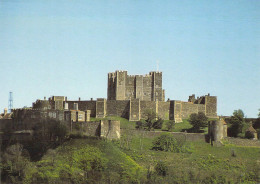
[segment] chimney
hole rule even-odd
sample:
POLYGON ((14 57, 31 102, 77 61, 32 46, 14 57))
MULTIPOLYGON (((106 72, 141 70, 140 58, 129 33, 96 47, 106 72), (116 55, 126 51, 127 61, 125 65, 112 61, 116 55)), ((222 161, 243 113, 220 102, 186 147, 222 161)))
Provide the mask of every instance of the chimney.
POLYGON ((81 100, 80 96, 78 101, 82 101, 81 100))
POLYGON ((93 98, 91 98, 91 101, 93 101, 93 98))
POLYGON ((44 95, 44 100, 46 100, 46 97, 44 95))

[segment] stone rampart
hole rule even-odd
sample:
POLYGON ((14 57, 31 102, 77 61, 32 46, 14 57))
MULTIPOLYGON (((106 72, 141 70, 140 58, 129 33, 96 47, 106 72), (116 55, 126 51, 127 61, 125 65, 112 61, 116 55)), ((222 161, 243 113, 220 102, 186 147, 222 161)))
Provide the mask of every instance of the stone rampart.
POLYGON ((170 102, 161 102, 159 101, 157 102, 158 106, 158 112, 157 112, 159 117, 165 120, 169 120, 170 108, 170 102))
POLYGON ((112 120, 101 120, 101 124, 100 127, 101 125, 100 137, 103 137, 107 139, 120 139, 120 121, 112 120))
POLYGON ((128 119, 129 117, 130 105, 130 101, 128 100, 111 100, 107 101, 107 116, 117 116, 122 117, 128 119))

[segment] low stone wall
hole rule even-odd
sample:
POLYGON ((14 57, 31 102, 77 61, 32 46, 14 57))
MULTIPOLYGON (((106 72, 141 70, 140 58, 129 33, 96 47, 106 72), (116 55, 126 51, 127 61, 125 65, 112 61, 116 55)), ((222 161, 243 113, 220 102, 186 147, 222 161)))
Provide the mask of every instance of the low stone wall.
POLYGON ((222 140, 229 142, 228 143, 240 146, 247 146, 260 147, 260 140, 245 139, 237 138, 230 137, 226 137, 222 140))
MULTIPOLYGON (((188 141, 205 141, 206 139, 206 135, 202 133, 193 133, 175 132, 168 132, 170 133, 177 139, 184 139, 188 141)), ((129 135, 129 133, 133 135, 139 135, 143 134, 145 138, 153 138, 159 136, 163 133, 166 133, 166 131, 143 131, 135 130, 121 129, 121 134, 123 134, 127 132, 129 135)))
POLYGON ((120 121, 112 120, 103 120, 99 121, 81 122, 74 122, 70 125, 73 127, 71 127, 73 132, 80 132, 84 135, 88 136, 92 136, 103 137, 109 139, 120 139, 120 121))

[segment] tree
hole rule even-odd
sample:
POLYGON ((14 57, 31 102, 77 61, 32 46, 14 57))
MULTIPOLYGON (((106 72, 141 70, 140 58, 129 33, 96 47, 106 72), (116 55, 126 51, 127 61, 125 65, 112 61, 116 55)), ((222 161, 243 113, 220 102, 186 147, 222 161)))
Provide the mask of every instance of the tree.
POLYGON ((4 175, 7 175, 8 181, 9 179, 11 183, 16 183, 23 178, 25 173, 24 174, 25 169, 29 163, 29 154, 27 150, 23 149, 23 146, 20 144, 16 144, 9 146, 5 151, 2 157, 3 165, 3 171, 4 175))
POLYGON ((200 132, 201 128, 204 128, 208 126, 207 119, 208 121, 208 119, 204 113, 202 112, 197 113, 199 114, 194 113, 190 115, 189 123, 193 126, 192 129, 196 132, 200 132))
POLYGON ((229 135, 235 137, 237 137, 239 133, 242 133, 243 128, 245 125, 244 114, 242 110, 240 109, 233 111, 233 116, 231 116, 230 122, 231 126, 229 128, 229 135))
POLYGON ((151 110, 147 110, 145 114, 147 118, 146 118, 145 122, 146 120, 146 127, 149 132, 153 126, 154 123, 157 117, 156 113, 155 112, 151 110))

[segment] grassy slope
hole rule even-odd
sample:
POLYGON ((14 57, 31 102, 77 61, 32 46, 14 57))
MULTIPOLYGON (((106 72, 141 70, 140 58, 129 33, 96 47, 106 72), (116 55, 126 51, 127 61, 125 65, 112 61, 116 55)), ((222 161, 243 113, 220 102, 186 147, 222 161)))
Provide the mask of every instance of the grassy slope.
POLYGON ((126 154, 131 156, 135 161, 141 165, 146 168, 150 165, 154 166, 158 160, 166 162, 169 167, 169 175, 173 176, 180 183, 191 182, 194 178, 197 182, 206 180, 206 178, 215 177, 222 177, 229 181, 238 182, 238 180, 249 182, 247 178, 255 178, 252 181, 256 180, 257 175, 259 175, 260 167, 259 162, 260 152, 260 148, 246 147, 239 147, 232 145, 228 145, 221 147, 213 147, 209 144, 204 142, 195 142, 189 143, 194 146, 194 152, 191 154, 181 153, 177 153, 158 151, 154 151, 150 149, 152 146, 152 140, 148 138, 142 138, 143 144, 143 150, 140 149, 140 137, 136 136, 132 138, 130 150, 125 150, 126 154), (232 150, 236 151, 235 152, 236 156, 232 156, 232 150), (247 179, 243 179, 244 176, 247 179))
MULTIPOLYGON (((110 181, 118 182, 119 179, 123 183, 130 180, 145 181, 144 177, 146 176, 147 168, 153 169, 156 164, 156 162, 160 160, 165 162, 169 168, 168 175, 162 178, 158 177, 151 182, 154 183, 193 183, 228 182, 235 183, 239 182, 250 183, 250 180, 253 184, 257 180, 257 176, 260 176, 260 166, 259 162, 260 154, 260 149, 251 147, 240 147, 232 145, 226 145, 222 147, 213 147, 209 144, 204 142, 191 142, 194 148, 194 152, 190 154, 184 153, 176 153, 151 150, 152 144, 152 139, 143 137, 137 134, 129 134, 126 130, 125 133, 120 141, 112 142, 106 142, 101 140, 89 139, 72 140, 68 142, 56 149, 55 161, 54 166, 50 166, 51 158, 50 154, 47 154, 40 162, 36 163, 38 170, 33 170, 51 177, 59 177, 59 169, 66 167, 66 163, 68 166, 68 158, 71 153, 71 149, 76 150, 92 146, 99 149, 103 153, 102 157, 109 161, 106 164, 107 167, 105 171, 108 173, 110 181), (129 147, 124 141, 128 139, 129 147), (140 142, 143 144, 142 149, 141 150, 140 142), (235 152, 235 156, 232 156, 232 152, 235 152)), ((109 117, 105 119, 121 120, 121 128, 128 129, 134 129, 135 125, 135 122, 130 122, 124 118, 114 117, 109 117)), ((184 129, 191 128, 186 119, 183 123, 176 124, 174 131, 178 132, 184 129)), ((74 168, 76 171, 78 168, 74 168)))
POLYGON ((27 183, 32 182, 35 175, 37 172, 37 177, 41 179, 43 182, 50 183, 55 183, 60 182, 61 178, 67 177, 76 179, 72 182, 78 181, 75 183, 82 183, 82 180, 80 180, 84 174, 84 172, 80 166, 81 161, 76 161, 81 159, 75 156, 80 149, 79 155, 85 151, 86 159, 93 157, 102 158, 102 162, 104 166, 103 173, 98 180, 102 183, 106 183, 108 180, 113 183, 113 181, 121 182, 130 181, 140 180, 145 170, 137 163, 130 157, 123 152, 113 143, 109 141, 105 141, 100 139, 95 139, 90 138, 86 139, 73 139, 67 142, 60 146, 56 149, 49 152, 43 157, 41 161, 35 163, 34 169, 28 169, 27 174, 25 181, 27 183), (64 177, 62 173, 66 173, 64 177))
MULTIPOLYGON (((259 161, 260 155, 260 149, 252 147, 241 147, 233 145, 226 145, 222 147, 213 147, 209 144, 204 142, 195 142, 189 143, 194 146, 194 151, 192 154, 176 153, 156 151, 151 150, 152 144, 152 139, 148 138, 140 138, 140 135, 128 135, 121 135, 130 137, 130 148, 123 149, 126 154, 131 156, 134 160, 145 168, 147 168, 151 165, 154 166, 157 160, 161 160, 166 162, 170 168, 171 175, 176 175, 176 178, 180 180, 180 183, 185 182, 184 180, 190 180, 193 178, 204 180, 207 178, 222 177, 231 182, 233 181, 240 182, 237 180, 250 182, 248 178, 250 178, 254 181, 256 176, 259 175, 260 167, 259 161), (144 145, 141 151, 140 141, 144 145), (236 156, 231 156, 233 151, 236 156)), ((182 123, 175 124, 175 128, 172 132, 179 132, 192 127, 187 120, 183 120, 185 121, 182 123)), ((122 128, 134 128, 134 122, 129 122, 125 119, 122 120, 122 128)), ((207 127, 203 130, 207 133, 207 127)))

